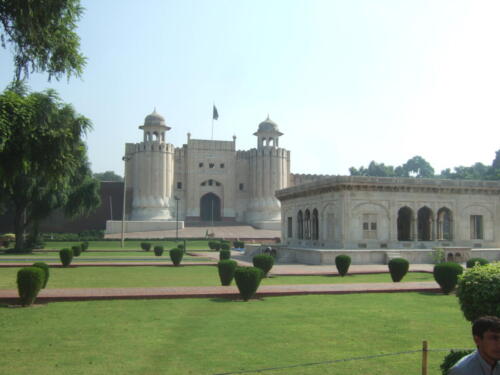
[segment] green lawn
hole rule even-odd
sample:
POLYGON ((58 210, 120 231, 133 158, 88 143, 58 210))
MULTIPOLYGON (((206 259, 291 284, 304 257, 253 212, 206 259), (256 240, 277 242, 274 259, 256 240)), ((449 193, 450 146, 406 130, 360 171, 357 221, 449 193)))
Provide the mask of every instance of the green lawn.
MULTIPOLYGON (((65 268, 51 268, 48 288, 125 287, 150 287, 173 286, 216 286, 220 285, 217 268, 213 266, 205 266, 187 267, 143 266, 139 267, 87 267, 65 268)), ((382 282, 391 282, 390 274, 375 274, 371 275, 358 275, 342 277, 336 276, 279 276, 263 279, 261 285, 300 284, 345 283, 382 282)), ((0 268, 0 289, 16 289, 16 281, 17 268, 0 268)), ((426 273, 408 273, 402 281, 433 281, 433 274, 426 273)))
MULTIPOLYGON (((141 250, 140 246, 141 242, 150 242, 153 246, 162 245, 167 250, 177 246, 175 241, 153 240, 152 241, 146 240, 126 240, 123 249, 128 250, 141 250)), ((121 240, 110 240, 106 241, 89 241, 89 250, 122 250, 121 244, 121 240)), ((64 248, 68 248, 82 242, 51 241, 47 241, 45 244, 45 249, 49 249, 58 250, 64 248)), ((204 240, 187 240, 186 245, 188 251, 203 250, 208 251, 208 241, 204 240)), ((183 241, 179 241, 178 244, 183 244, 183 241)))
MULTIPOLYGON (((471 348, 470 326, 462 317, 456 297, 437 294, 406 293, 366 294, 276 297, 248 303, 214 299, 72 302, 52 303, 42 307, 24 308, 0 308, 0 330, 5 353, 0 358, 2 373, 19 375, 78 374, 92 375, 111 374, 160 374, 171 375, 188 374, 205 375, 365 356, 419 349, 423 339, 428 340, 430 348, 471 348)), ((384 375, 419 374, 421 361, 420 354, 403 355, 263 372, 264 375, 355 374, 384 375)), ((438 374, 438 367, 445 352, 431 352, 429 374, 438 374)))
MULTIPOLYGON (((166 261, 170 261, 170 257, 168 251, 165 251, 161 257, 156 257, 153 251, 145 252, 100 252, 94 251, 96 252, 84 252, 78 257, 73 258, 74 262, 91 260, 92 259, 97 259, 97 261, 127 260, 128 259, 140 261, 157 261, 161 260, 166 261)), ((4 254, 0 256, 0 261, 17 260, 19 261, 37 259, 45 259, 50 262, 59 262, 60 260, 59 255, 57 251, 44 251, 42 252, 38 252, 27 254, 4 254)), ((212 262, 214 260, 204 257, 188 255, 184 255, 183 261, 190 262, 212 262)))

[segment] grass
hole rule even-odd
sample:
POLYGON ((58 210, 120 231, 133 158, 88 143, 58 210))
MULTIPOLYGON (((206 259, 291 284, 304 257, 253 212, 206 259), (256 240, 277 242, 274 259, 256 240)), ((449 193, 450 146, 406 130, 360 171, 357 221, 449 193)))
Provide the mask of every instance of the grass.
MULTIPOLYGON (((455 297, 436 294, 403 293, 399 294, 368 294, 278 297, 245 303, 214 299, 73 302, 49 304, 43 307, 25 308, 0 308, 0 329, 6 352, 0 359, 1 372, 19 375, 30 374, 140 374, 194 374, 205 375, 244 370, 293 365, 420 349, 422 340, 428 340, 430 348, 469 348, 473 346, 469 331, 471 326, 463 319, 455 297)), ((419 353, 261 372, 265 375, 354 374, 387 375, 414 374, 420 373, 421 358, 419 353)), ((436 374, 445 352, 430 352, 429 374, 436 374)))
MULTIPOLYGON (((140 261, 156 261, 160 260, 167 261, 171 260, 170 259, 168 251, 166 249, 161 257, 156 257, 153 251, 146 252, 142 251, 132 252, 84 252, 78 257, 74 257, 72 261, 87 261, 87 259, 99 259, 96 261, 107 261, 125 259, 130 259, 140 261)), ((57 251, 45 251, 41 252, 37 252, 28 254, 5 254, 0 257, 0 261, 12 260, 21 261, 25 260, 30 261, 33 259, 46 259, 52 262, 59 262, 59 255, 57 251)), ((183 261, 193 262, 201 262, 214 261, 210 259, 203 257, 188 255, 184 255, 183 261)))
MULTIPOLYGON (((138 267, 87 267, 65 268, 50 268, 50 280, 46 288, 90 288, 113 287, 151 287, 174 286, 219 286, 220 282, 216 266, 176 267, 152 266, 138 267)), ((305 284, 344 283, 364 283, 391 282, 390 275, 386 274, 356 275, 343 277, 335 276, 279 276, 263 279, 260 285, 305 284)), ((0 289, 16 289, 16 281, 17 268, 0 268, 0 289)), ((408 273, 402 282, 415 281, 434 281, 431 273, 408 273)))
MULTIPOLYGON (((140 246, 141 242, 147 242, 152 243, 152 248, 157 245, 161 245, 168 250, 177 246, 175 241, 154 240, 150 241, 146 240, 126 240, 124 243, 124 248, 122 249, 120 240, 109 240, 107 241, 89 241, 89 246, 88 250, 141 250, 140 246)), ((47 241, 45 244, 45 250, 58 250, 64 248, 70 248, 75 245, 80 243, 83 241, 47 241)), ((187 250, 190 251, 203 250, 208 251, 208 241, 204 240, 190 240, 186 242, 187 250)), ((179 241, 178 244, 183 244, 183 241, 179 241)))

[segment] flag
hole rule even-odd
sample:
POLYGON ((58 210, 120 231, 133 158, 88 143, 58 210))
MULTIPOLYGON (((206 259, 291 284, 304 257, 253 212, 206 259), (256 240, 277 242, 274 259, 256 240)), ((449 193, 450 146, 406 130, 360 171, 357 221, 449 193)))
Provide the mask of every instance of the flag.
POLYGON ((219 115, 218 114, 217 107, 216 109, 215 105, 213 105, 213 118, 214 120, 218 120, 219 115))

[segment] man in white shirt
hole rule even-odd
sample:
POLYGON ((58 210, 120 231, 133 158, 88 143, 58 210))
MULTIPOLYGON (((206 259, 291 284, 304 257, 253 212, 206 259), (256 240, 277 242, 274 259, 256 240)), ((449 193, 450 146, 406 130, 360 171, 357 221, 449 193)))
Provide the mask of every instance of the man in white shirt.
POLYGON ((484 316, 474 321, 472 328, 473 339, 477 347, 476 351, 464 357, 449 370, 448 375, 500 375, 500 366, 498 362, 500 359, 500 318, 492 316, 484 316))

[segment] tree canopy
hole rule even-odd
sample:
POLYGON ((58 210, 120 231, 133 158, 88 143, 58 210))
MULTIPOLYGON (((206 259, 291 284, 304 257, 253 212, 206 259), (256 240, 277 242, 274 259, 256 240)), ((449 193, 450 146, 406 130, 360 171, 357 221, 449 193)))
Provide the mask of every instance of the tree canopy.
POLYGON ((93 179, 87 160, 86 149, 82 137, 91 127, 90 120, 77 114, 71 105, 62 103, 55 91, 49 90, 39 93, 23 93, 23 90, 10 88, 4 91, 0 96, 0 130, 7 134, 0 149, 0 201, 14 209, 14 225, 16 237, 16 249, 20 250, 24 248, 24 234, 27 229, 33 229, 36 233, 38 221, 46 217, 55 208, 64 208, 66 215, 73 216, 87 213, 99 205, 98 182, 93 179))
POLYGON ((83 9, 80 5, 80 0, 53 0, 49 1, 29 0, 0 0, 0 22, 2 29, 0 33, 0 40, 3 48, 13 47, 13 57, 15 69, 14 77, 18 80, 34 72, 48 72, 49 80, 53 77, 58 80, 65 74, 68 78, 73 75, 80 76, 87 60, 80 52, 80 40, 75 31, 77 22, 83 13, 83 9))
POLYGON ((457 166, 452 169, 448 168, 444 170, 439 174, 435 174, 434 169, 422 156, 415 156, 402 165, 395 167, 372 161, 367 168, 362 166, 358 169, 351 167, 349 170, 351 176, 397 177, 409 177, 432 178, 461 179, 492 180, 500 180, 500 150, 497 150, 495 158, 490 166, 478 162, 469 167, 463 166, 457 166))
POLYGON ((123 181, 123 177, 120 176, 114 173, 116 172, 112 171, 104 171, 106 172, 98 173, 94 173, 94 178, 100 181, 119 181, 119 182, 123 181))

